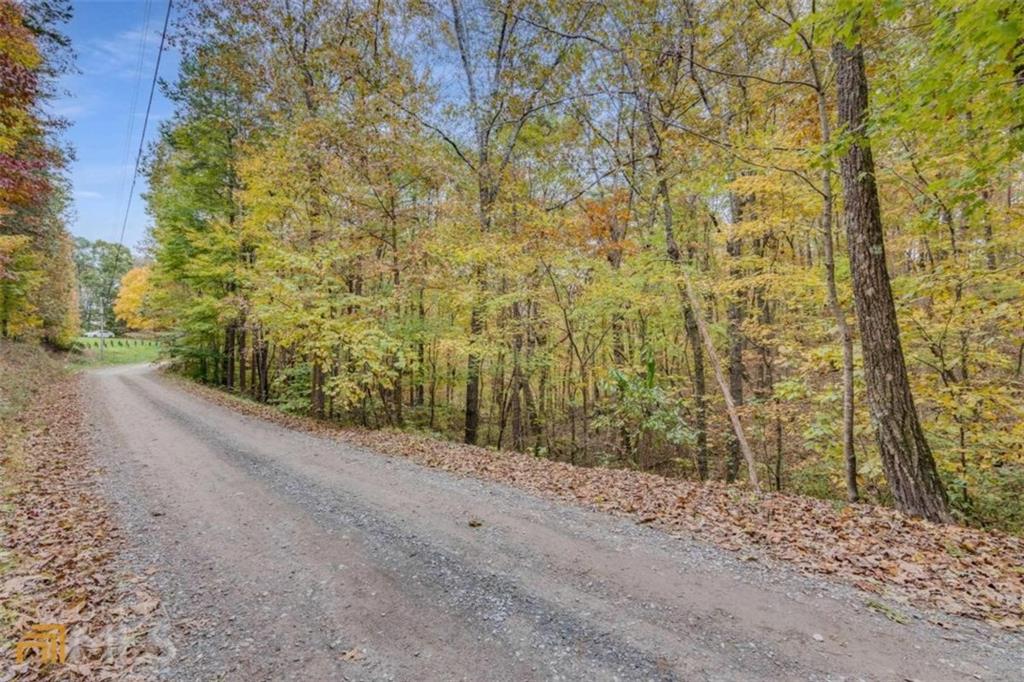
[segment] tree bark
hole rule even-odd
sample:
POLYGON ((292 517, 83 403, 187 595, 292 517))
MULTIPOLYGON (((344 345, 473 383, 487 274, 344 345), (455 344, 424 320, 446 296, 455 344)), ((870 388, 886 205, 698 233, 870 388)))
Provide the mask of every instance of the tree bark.
POLYGON ((264 337, 261 329, 257 328, 254 339, 254 364, 257 374, 257 383, 254 387, 258 401, 265 403, 269 401, 269 350, 267 341, 264 337))
POLYGON ((239 324, 237 332, 237 354, 238 376, 238 392, 242 394, 246 393, 246 373, 247 369, 246 362, 246 353, 247 353, 245 324, 244 321, 239 324))
MULTIPOLYGON (((701 325, 691 292, 687 290, 689 305, 684 300, 684 323, 694 360, 694 390, 696 413, 696 438, 698 475, 702 481, 708 478, 708 462, 706 404, 706 387, 704 379, 704 364, 701 325)), ((681 269, 682 255, 675 236, 674 217, 668 183, 661 157, 661 142, 650 111, 650 102, 644 102, 642 108, 652 147, 651 154, 658 179, 658 193, 662 202, 662 220, 668 258, 681 269)), ((712 347, 709 351, 713 362, 717 361, 712 347)), ((756 477, 752 480, 757 488, 756 477)), ((727 407, 730 401, 727 396, 727 407)), ((734 421, 734 427, 739 423, 734 421)))
MULTIPOLYGON (((845 311, 840 303, 836 282, 833 221, 834 213, 833 169, 827 158, 821 173, 823 199, 821 221, 828 306, 837 326, 837 331, 843 354, 843 414, 842 435, 844 467, 848 502, 855 502, 859 500, 856 453, 854 443, 854 360, 852 332, 845 311)), ((819 118, 819 126, 822 143, 827 149, 831 142, 831 127, 825 90, 814 49, 809 43, 807 47, 816 93, 819 118)))
POLYGON ((916 411, 908 378, 886 260, 883 229, 871 147, 865 131, 868 111, 868 88, 862 46, 833 45, 833 57, 836 63, 838 122, 849 133, 857 136, 839 159, 843 187, 844 210, 856 310, 861 337, 868 401, 883 467, 897 508, 905 513, 938 522, 950 521, 947 499, 916 411))
POLYGON ((697 327, 702 338, 717 381, 722 392, 726 408, 733 430, 736 439, 747 464, 749 481, 754 490, 761 490, 752 450, 745 436, 737 408, 734 402, 724 375, 721 364, 710 333, 703 318, 698 297, 687 274, 682 270, 685 290, 697 327))
POLYGON ((859 498, 856 454, 854 444, 854 362, 852 333, 846 317, 846 313, 839 302, 835 274, 834 246, 832 221, 834 204, 831 181, 831 171, 825 170, 823 174, 825 196, 822 212, 822 224, 828 305, 837 325, 837 330, 843 353, 843 419, 842 430, 843 451, 847 496, 848 502, 857 502, 859 498))
POLYGON ((417 363, 414 399, 413 403, 417 408, 422 408, 425 403, 425 385, 426 381, 425 368, 425 362, 426 356, 424 339, 423 339, 426 322, 426 313, 424 303, 424 290, 421 286, 418 291, 418 313, 420 328, 418 332, 417 351, 417 363))
POLYGON ((684 305, 684 325, 688 343, 691 348, 693 356, 693 372, 695 413, 696 449, 696 458, 698 474, 701 481, 707 480, 709 476, 709 465, 707 435, 707 392, 704 367, 704 355, 701 339, 693 309, 688 305, 684 305))
POLYGON ((311 401, 313 414, 318 418, 323 418, 325 414, 325 405, 323 387, 323 369, 320 360, 314 360, 312 364, 311 373, 311 401))
MULTIPOLYGON (((727 333, 729 341, 729 365, 728 369, 729 392, 735 405, 742 406, 744 402, 743 382, 744 378, 744 366, 743 359, 744 341, 741 329, 744 315, 743 305, 737 294, 729 294, 727 306, 727 333)), ((729 455, 726 464, 726 482, 734 482, 738 474, 741 456, 739 440, 734 436, 729 439, 729 455)), ((737 263, 742 253, 742 240, 730 237, 726 245, 727 254, 730 259, 729 277, 735 279, 742 275, 737 263)), ((730 229, 743 219, 743 211, 744 199, 730 192, 730 229)))
POLYGON ((231 322, 225 329, 224 344, 222 359, 222 363, 221 382, 224 387, 231 390, 234 384, 235 323, 231 322))
MULTIPOLYGON (((471 349, 467 361, 467 370, 465 404, 465 435, 464 439, 467 444, 476 444, 479 424, 480 390, 480 358, 477 351, 471 349)), ((470 329, 471 333, 471 340, 478 340, 483 329, 482 313, 476 303, 471 313, 470 329)))

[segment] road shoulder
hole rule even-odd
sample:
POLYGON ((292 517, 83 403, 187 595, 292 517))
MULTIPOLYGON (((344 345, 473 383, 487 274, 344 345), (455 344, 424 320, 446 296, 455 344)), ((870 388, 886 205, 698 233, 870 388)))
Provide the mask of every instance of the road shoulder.
POLYGON ((507 484, 552 499, 624 517, 677 536, 707 542, 749 561, 777 561, 800 571, 839 582, 864 592, 864 604, 897 623, 907 617, 902 609, 919 609, 937 627, 950 627, 956 620, 969 619, 1008 633, 1024 631, 1024 538, 958 526, 940 526, 904 516, 893 510, 864 504, 838 505, 823 500, 772 493, 756 496, 748 490, 716 483, 703 484, 632 471, 577 467, 524 454, 456 444, 415 433, 353 429, 294 415, 173 376, 167 378, 183 389, 233 411, 379 453, 402 457, 431 468, 507 484))
POLYGON ((61 357, 47 352, 35 345, 3 343, 0 354, 0 389, 5 401, 0 419, 2 454, 3 505, 2 509, 3 545, 0 566, 0 639, 3 643, 0 679, 48 679, 52 676, 91 679, 106 676, 147 680, 154 662, 173 648, 159 623, 159 601, 144 577, 127 571, 118 559, 125 543, 99 488, 100 473, 88 447, 89 435, 85 426, 81 376, 66 371, 61 357), (15 659, 15 643, 37 624, 63 625, 66 633, 65 663, 44 665, 32 656, 18 665, 15 659))

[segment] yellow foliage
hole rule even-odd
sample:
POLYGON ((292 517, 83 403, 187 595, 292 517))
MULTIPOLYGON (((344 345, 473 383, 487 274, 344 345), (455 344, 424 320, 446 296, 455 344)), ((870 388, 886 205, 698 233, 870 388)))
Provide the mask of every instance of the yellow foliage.
POLYGON ((131 330, 155 330, 158 326, 157 321, 147 315, 146 310, 147 299, 151 291, 150 280, 151 271, 148 266, 134 268, 127 272, 122 279, 117 297, 114 304, 114 310, 117 318, 125 323, 131 330))

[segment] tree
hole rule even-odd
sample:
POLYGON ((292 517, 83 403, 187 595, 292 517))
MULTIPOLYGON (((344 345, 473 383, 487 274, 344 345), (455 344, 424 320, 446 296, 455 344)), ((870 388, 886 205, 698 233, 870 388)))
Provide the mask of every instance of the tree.
POLYGON ((124 323, 128 329, 142 331, 150 331, 158 328, 158 321, 149 316, 147 299, 152 293, 150 276, 152 272, 148 266, 133 267, 122 277, 113 309, 117 319, 124 323))
POLYGON ((78 318, 74 300, 75 289, 69 237, 65 226, 67 214, 67 188, 62 173, 67 154, 56 137, 62 122, 51 118, 42 107, 52 96, 56 78, 68 68, 67 39, 59 32, 59 25, 70 18, 70 8, 64 1, 17 3, 10 0, 0 0, 0 326, 4 336, 26 337, 39 336, 55 346, 68 346, 77 332, 78 318))
POLYGON ((74 259, 78 291, 78 301, 82 325, 87 329, 104 329, 111 330, 117 328, 117 321, 113 307, 122 279, 132 267, 134 257, 128 247, 99 239, 91 241, 83 237, 75 237, 74 242, 74 259))
MULTIPOLYGON (((576 463, 636 468, 705 480, 743 478, 782 491, 906 506, 907 490, 948 491, 951 513, 975 523, 1024 528, 1024 508, 1016 491, 1024 477, 1024 334, 1019 315, 1024 286, 1024 215, 1021 210, 1024 98, 1021 94, 1023 9, 1004 3, 886 3, 857 37, 872 56, 871 124, 843 90, 836 111, 834 43, 849 36, 848 10, 872 8, 859 0, 828 3, 632 0, 612 4, 451 1, 444 4, 198 1, 182 21, 183 76, 171 91, 177 107, 150 158, 151 285, 142 308, 170 331, 173 358, 182 371, 290 410, 364 426, 399 425, 576 463)), ((24 269, 40 262, 17 252, 24 269)))
POLYGON ((867 132, 868 116, 868 86, 862 46, 837 42, 832 50, 836 65, 836 86, 839 123, 848 137, 845 150, 840 157, 840 171, 843 185, 844 213, 854 285, 854 297, 863 352, 868 401, 881 459, 896 506, 907 513, 943 523, 950 520, 947 499, 914 404, 904 358, 888 270, 873 156, 867 132))
MULTIPOLYGON (((472 176, 475 187, 477 221, 483 238, 500 228, 502 194, 514 175, 516 156, 530 123, 558 102, 560 90, 576 62, 573 58, 574 39, 545 31, 542 27, 546 19, 526 18, 515 1, 494 5, 486 2, 451 0, 448 13, 436 12, 436 19, 450 41, 467 97, 459 104, 460 117, 469 121, 470 130, 461 140, 459 134, 416 116, 427 128, 439 134, 472 176)), ((471 340, 467 359, 464 442, 477 443, 481 413, 481 356, 478 348, 485 325, 483 300, 487 286, 484 263, 480 263, 474 276, 479 292, 471 310, 469 323, 471 340)), ((586 9, 570 13, 567 23, 570 30, 577 31, 590 14, 586 9)))

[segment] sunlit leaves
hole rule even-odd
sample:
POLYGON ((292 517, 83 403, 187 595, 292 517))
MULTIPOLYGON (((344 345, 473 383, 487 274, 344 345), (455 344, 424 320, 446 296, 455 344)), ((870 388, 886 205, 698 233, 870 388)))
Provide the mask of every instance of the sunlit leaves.
MULTIPOLYGON (((838 1, 810 6, 779 1, 676 3, 642 0, 599 6, 586 2, 513 3, 515 14, 489 3, 468 3, 465 61, 449 14, 431 6, 348 6, 340 15, 325 4, 247 3, 204 3, 203 23, 175 94, 179 107, 152 159, 150 197, 155 257, 149 306, 178 334, 177 352, 190 369, 213 381, 232 353, 248 364, 266 361, 271 400, 295 411, 311 410, 321 389, 330 415, 371 425, 409 423, 454 435, 462 429, 470 363, 480 363, 482 440, 577 461, 651 467, 691 475, 699 436, 707 436, 712 476, 724 474, 730 432, 721 395, 705 388, 707 432, 699 435, 696 359, 680 293, 684 274, 694 283, 712 341, 722 355, 739 347, 745 406, 760 469, 784 488, 832 497, 842 489, 841 433, 843 353, 828 295, 823 217, 835 157, 855 141, 834 126, 831 42, 858 39, 865 45, 872 88, 871 131, 903 343, 917 402, 945 478, 959 486, 961 513, 988 523, 1020 466, 1021 236, 1019 142, 1022 118, 1018 6, 1005 2, 838 1), (469 60, 478 93, 474 103, 465 74, 469 60), (665 254, 671 238, 680 247, 678 265, 665 254), (246 336, 242 350, 227 348, 238 332, 246 336)), ((874 499, 885 499, 866 409, 858 407, 854 430, 862 485, 874 499)), ((850 278, 836 189, 831 187, 837 304, 850 310, 850 278)), ((861 376, 854 368, 855 404, 862 405, 861 376)))

